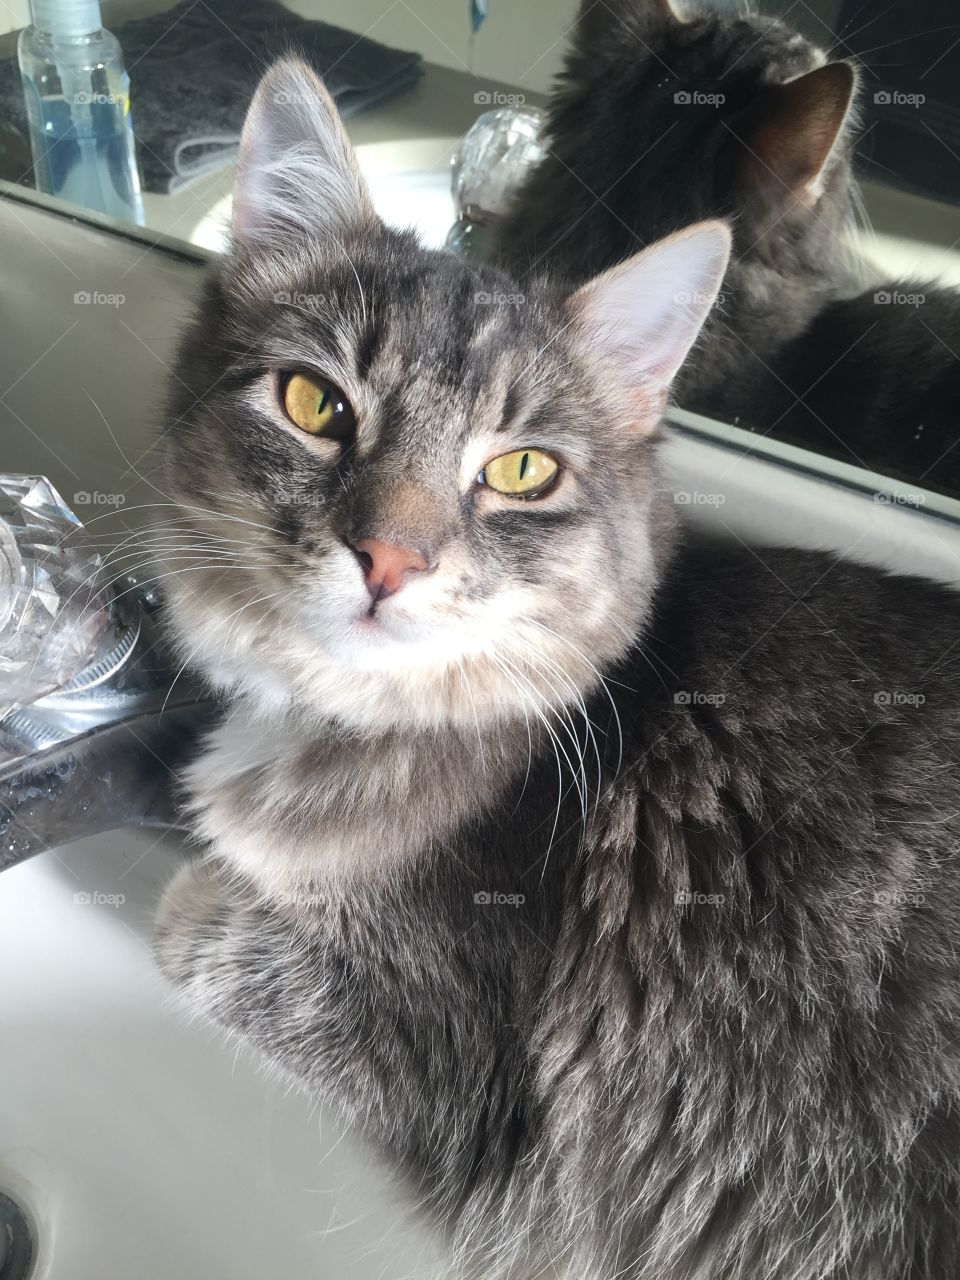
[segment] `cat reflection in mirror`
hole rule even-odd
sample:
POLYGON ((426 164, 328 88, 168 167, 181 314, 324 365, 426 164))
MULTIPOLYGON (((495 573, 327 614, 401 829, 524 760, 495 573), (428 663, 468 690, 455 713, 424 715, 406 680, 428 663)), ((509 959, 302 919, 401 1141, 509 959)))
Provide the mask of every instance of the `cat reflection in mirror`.
POLYGON ((301 63, 277 64, 259 88, 242 136, 231 252, 215 264, 177 361, 162 449, 183 542, 172 561, 169 622, 183 654, 223 697, 225 714, 186 777, 199 856, 167 888, 156 925, 159 964, 193 1009, 222 1025, 311 1094, 332 1101, 403 1174, 451 1243, 453 1274, 616 1280, 955 1280, 960 1273, 960 712, 960 603, 947 589, 809 552, 699 545, 679 528, 657 466, 658 427, 667 394, 725 272, 730 234, 713 220, 671 236, 571 291, 534 278, 523 287, 491 266, 477 270, 379 222, 330 98, 301 63))
POLYGON ((859 200, 850 157, 856 143, 858 70, 846 60, 834 60, 780 20, 720 8, 708 0, 583 0, 564 71, 547 111, 545 159, 527 177, 497 232, 496 255, 516 273, 548 269, 578 284, 692 221, 718 216, 732 221, 734 249, 718 309, 707 323, 703 342, 678 379, 675 397, 681 406, 899 477, 960 494, 960 294, 928 283, 884 278, 853 249, 859 200))

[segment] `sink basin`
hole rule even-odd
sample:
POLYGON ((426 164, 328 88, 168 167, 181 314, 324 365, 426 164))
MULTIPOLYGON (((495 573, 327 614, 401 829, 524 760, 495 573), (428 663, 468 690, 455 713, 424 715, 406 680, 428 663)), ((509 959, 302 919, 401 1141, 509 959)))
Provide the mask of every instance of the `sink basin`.
POLYGON ((30 1280, 265 1280, 431 1280, 444 1274, 442 1247, 411 1214, 412 1199, 368 1151, 325 1110, 272 1076, 216 1030, 189 1019, 153 968, 149 947, 150 921, 159 891, 184 855, 175 841, 143 832, 121 831, 42 856, 5 873, 0 884, 0 1191, 18 1202, 35 1228, 37 1254, 30 1280))
MULTIPOLYGON (((451 1272, 442 1243, 416 1218, 414 1198, 333 1114, 259 1068, 253 1057, 212 1027, 189 1019, 154 969, 147 940, 159 893, 185 855, 176 840, 121 830, 45 854, 0 875, 0 1192, 20 1203, 35 1227, 38 1252, 32 1280, 438 1280, 451 1272)), ((158 497, 149 456, 157 425, 143 407, 158 403, 179 329, 200 284, 199 263, 9 198, 0 202, 5 298, 16 317, 0 347, 0 372, 12 415, 4 420, 3 465, 13 471, 46 471, 67 499, 78 490, 121 491, 131 527, 158 497), (78 289, 123 295, 123 307, 63 312, 78 289), (50 409, 63 388, 78 388, 68 416, 50 409)), ((780 463, 763 459, 761 438, 676 411, 666 450, 669 486, 694 522, 746 541, 828 547, 869 562, 960 583, 960 505, 928 494, 899 501, 894 484, 830 464, 779 445, 780 463)), ((428 202, 448 226, 447 163, 454 139, 404 150, 404 170, 393 146, 362 149, 373 186, 399 172, 433 175, 428 202)), ((409 203, 389 207, 381 188, 380 207, 392 222, 409 219, 409 203)))

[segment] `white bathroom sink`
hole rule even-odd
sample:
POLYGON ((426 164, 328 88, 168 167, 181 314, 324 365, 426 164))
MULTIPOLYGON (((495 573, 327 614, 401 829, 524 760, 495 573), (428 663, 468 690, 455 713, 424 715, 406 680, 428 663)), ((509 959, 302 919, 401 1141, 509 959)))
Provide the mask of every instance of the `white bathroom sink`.
POLYGON ((0 1190, 20 1203, 35 1225, 38 1253, 31 1280, 342 1280, 425 1280, 443 1275, 442 1250, 417 1223, 406 1194, 363 1146, 327 1113, 275 1078, 265 1076, 250 1057, 211 1028, 189 1020, 154 969, 148 945, 151 917, 159 890, 183 855, 175 841, 151 833, 121 831, 47 854, 2 874, 0 887, 0 1190))
MULTIPOLYGON (((175 841, 122 830, 50 853, 0 875, 0 1191, 20 1201, 36 1225, 39 1253, 33 1280, 433 1280, 451 1273, 442 1245, 417 1219, 410 1193, 327 1111, 260 1069, 249 1054, 201 1022, 190 1022, 153 967, 147 940, 157 897, 184 853, 175 841)), ((8 387, 0 423, 4 469, 46 473, 68 499, 78 491, 123 492, 122 518, 133 527, 164 497, 152 477, 158 420, 143 407, 158 405, 179 330, 201 280, 197 262, 15 200, 0 201, 0 239, 6 248, 3 295, 12 316, 0 348, 0 386, 8 387), (124 300, 117 307, 76 306, 73 299, 94 290, 124 300), (64 388, 73 392, 68 416, 61 409, 64 388)), ((690 517, 727 536, 834 548, 858 559, 957 582, 960 560, 960 505, 876 480, 876 488, 818 474, 816 458, 783 445, 784 465, 773 466, 758 455, 767 443, 743 431, 715 428, 678 412, 683 434, 672 437, 667 452, 670 486, 690 517)), ((435 174, 434 198, 446 199, 447 142, 424 154, 408 153, 411 171, 435 174)), ((363 164, 390 174, 395 161, 370 149, 363 164)))
MULTIPOLYGON (((35 1223, 39 1254, 31 1280, 434 1280, 448 1273, 439 1244, 419 1224, 407 1193, 334 1116, 266 1072, 215 1029, 188 1018, 153 966, 148 944, 151 918, 161 889, 185 854, 174 839, 121 830, 49 853, 0 874, 0 1190, 21 1203, 35 1223)), ((159 428, 141 406, 158 404, 178 332, 201 280, 200 264, 26 204, 0 199, 5 301, 16 320, 0 345, 0 386, 9 389, 0 412, 0 461, 8 471, 46 471, 69 502, 81 491, 120 492, 125 502, 106 521, 117 533, 154 514, 158 500, 150 448, 159 428), (75 306, 76 290, 100 290, 122 300, 122 306, 75 306), (72 412, 65 417, 59 408, 64 388, 72 389, 72 412)))

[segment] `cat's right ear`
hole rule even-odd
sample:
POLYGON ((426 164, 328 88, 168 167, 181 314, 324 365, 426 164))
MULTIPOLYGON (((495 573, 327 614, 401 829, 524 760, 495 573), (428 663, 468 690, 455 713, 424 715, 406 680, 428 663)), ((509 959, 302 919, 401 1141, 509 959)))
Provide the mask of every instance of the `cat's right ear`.
POLYGON ((770 86, 731 128, 741 153, 740 166, 748 184, 775 202, 814 205, 822 192, 824 178, 840 146, 859 82, 853 64, 842 61, 829 63, 785 83, 770 86))
POLYGON ((608 36, 622 40, 624 31, 635 32, 640 28, 647 30, 654 24, 661 26, 681 25, 684 21, 680 0, 610 0, 581 0, 576 23, 577 36, 583 45, 608 36))
POLYGON ((635 430, 650 431, 656 427, 665 408, 672 381, 692 347, 720 289, 729 258, 732 237, 726 223, 707 220, 661 240, 580 287, 567 301, 567 308, 589 353, 602 361, 610 381, 627 393, 629 421, 635 430))
POLYGON ((339 242, 349 229, 377 224, 376 214, 334 101, 315 73, 301 59, 289 58, 276 62, 261 80, 247 114, 241 136, 233 202, 232 232, 238 242, 288 241, 292 238, 339 242))

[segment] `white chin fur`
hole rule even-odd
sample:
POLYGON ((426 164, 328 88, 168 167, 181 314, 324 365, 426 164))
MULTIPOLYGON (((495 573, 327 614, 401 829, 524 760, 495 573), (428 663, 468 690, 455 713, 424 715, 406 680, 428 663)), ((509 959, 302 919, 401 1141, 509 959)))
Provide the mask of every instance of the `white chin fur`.
POLYGON ((546 597, 532 587, 516 583, 485 599, 472 598, 460 588, 456 566, 408 584, 378 606, 376 622, 366 617, 370 605, 361 575, 351 557, 325 558, 317 574, 292 566, 284 572, 202 566, 167 578, 171 609, 183 661, 199 669, 211 683, 271 715, 290 707, 314 721, 333 720, 362 731, 490 725, 536 717, 548 708, 575 705, 599 684, 599 668, 617 658, 632 640, 648 608, 653 575, 650 542, 645 536, 633 545, 638 591, 597 584, 590 567, 599 550, 586 538, 546 597), (556 608, 556 597, 572 602, 565 610, 556 608))
MULTIPOLYGON (((171 581, 170 594, 183 657, 213 684, 273 714, 292 704, 319 720, 332 719, 361 730, 494 723, 536 714, 546 706, 576 701, 597 684, 595 667, 613 656, 600 641, 601 628, 591 635, 590 617, 581 617, 577 643, 551 636, 549 629, 535 621, 530 600, 506 599, 475 616, 448 624, 416 625, 398 609, 391 623, 388 608, 402 599, 385 601, 384 624, 366 625, 353 599, 347 611, 327 601, 325 612, 303 619, 305 601, 293 611, 276 612, 252 583, 247 607, 236 614, 236 597, 222 613, 216 606, 216 588, 202 572, 171 581), (521 624, 510 620, 519 612, 529 620, 521 624), (531 665, 523 663, 524 652, 531 654, 531 665)), ((594 606, 599 620, 610 608, 599 592, 594 606)))

